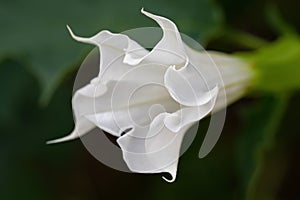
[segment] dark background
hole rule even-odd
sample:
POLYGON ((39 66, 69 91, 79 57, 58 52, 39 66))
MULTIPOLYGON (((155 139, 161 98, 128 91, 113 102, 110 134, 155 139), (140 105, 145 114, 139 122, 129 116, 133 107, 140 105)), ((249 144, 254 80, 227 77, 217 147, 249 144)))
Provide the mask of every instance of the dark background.
POLYGON ((69 133, 73 127, 71 104, 73 82, 80 64, 92 47, 72 41, 64 25, 69 24, 79 35, 90 36, 104 29, 120 32, 133 28, 157 25, 139 12, 142 7, 151 12, 167 17, 176 23, 180 31, 188 35, 209 49, 227 52, 248 51, 258 48, 260 44, 247 42, 248 34, 261 38, 269 42, 276 40, 280 35, 273 26, 269 16, 273 7, 277 8, 283 19, 299 31, 300 25, 299 2, 295 0, 271 0, 267 1, 255 0, 187 0, 183 1, 177 0, 132 0, 116 1, 90 0, 42 1, 0 0, 0 184, 0 199, 142 199, 258 199, 299 199, 300 174, 299 149, 299 108, 300 93, 294 92, 286 96, 270 94, 255 94, 241 100, 228 108, 225 128, 219 141, 211 153, 202 160, 197 157, 203 136, 209 117, 201 122, 199 133, 189 150, 181 157, 178 169, 178 176, 175 183, 169 184, 162 180, 162 174, 150 175, 122 173, 106 167, 91 156, 79 140, 55 145, 45 145, 46 140, 60 137, 69 133))

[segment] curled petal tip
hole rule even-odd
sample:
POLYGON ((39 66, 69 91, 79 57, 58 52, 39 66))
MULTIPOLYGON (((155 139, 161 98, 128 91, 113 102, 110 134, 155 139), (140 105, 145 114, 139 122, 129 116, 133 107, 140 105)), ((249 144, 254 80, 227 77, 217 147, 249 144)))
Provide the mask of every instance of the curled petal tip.
POLYGON ((162 177, 165 181, 169 183, 173 183, 175 181, 175 177, 173 175, 171 179, 167 179, 166 177, 162 176, 162 177))

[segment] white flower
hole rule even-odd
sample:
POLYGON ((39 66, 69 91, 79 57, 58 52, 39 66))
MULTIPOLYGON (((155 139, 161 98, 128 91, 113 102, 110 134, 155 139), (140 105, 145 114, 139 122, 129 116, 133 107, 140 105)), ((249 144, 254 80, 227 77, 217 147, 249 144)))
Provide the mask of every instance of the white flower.
POLYGON ((73 38, 78 41, 99 46, 101 58, 99 75, 93 79, 91 83, 76 91, 72 100, 73 109, 76 121, 74 131, 66 137, 48 142, 53 143, 65 141, 80 137, 96 127, 102 129, 118 138, 117 142, 122 150, 124 159, 130 170, 140 173, 155 173, 168 172, 173 176, 170 182, 175 180, 180 148, 185 133, 191 126, 210 113, 216 106, 220 109, 226 106, 225 95, 221 95, 220 90, 225 89, 227 97, 227 103, 231 103, 242 96, 249 85, 252 74, 249 66, 237 58, 225 54, 214 52, 198 52, 190 48, 183 42, 175 24, 166 18, 155 15, 142 10, 142 13, 156 21, 163 30, 163 37, 155 47, 149 52, 127 36, 122 34, 113 34, 108 31, 102 31, 90 38, 76 37, 68 26, 68 28, 73 38), (221 98, 225 100, 216 105, 216 98, 221 98))

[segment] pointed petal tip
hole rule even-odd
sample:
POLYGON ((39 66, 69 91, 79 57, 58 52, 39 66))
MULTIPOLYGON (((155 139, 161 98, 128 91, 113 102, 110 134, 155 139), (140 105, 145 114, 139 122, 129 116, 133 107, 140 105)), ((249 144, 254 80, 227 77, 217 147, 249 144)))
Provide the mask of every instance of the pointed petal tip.
POLYGON ((141 8, 141 13, 145 15, 149 14, 149 12, 145 11, 144 7, 141 8))
POLYGON ((71 36, 75 39, 76 36, 75 35, 69 25, 67 24, 66 26, 68 31, 71 36))
POLYGON ((47 145, 54 144, 58 143, 65 142, 76 139, 77 138, 79 137, 75 136, 73 135, 75 134, 70 134, 70 135, 57 139, 51 140, 46 142, 47 145))
POLYGON ((154 15, 152 13, 145 11, 144 7, 142 7, 141 12, 143 14, 151 18, 153 18, 154 15))
POLYGON ((198 155, 199 159, 203 159, 205 157, 207 157, 205 156, 209 153, 208 152, 204 152, 201 148, 198 155))
POLYGON ((51 141, 47 141, 46 144, 49 145, 57 143, 56 140, 49 140, 51 141))
POLYGON ((73 39, 79 42, 87 43, 91 43, 93 42, 89 39, 91 38, 88 38, 80 37, 74 34, 74 33, 68 24, 66 26, 69 33, 73 39))

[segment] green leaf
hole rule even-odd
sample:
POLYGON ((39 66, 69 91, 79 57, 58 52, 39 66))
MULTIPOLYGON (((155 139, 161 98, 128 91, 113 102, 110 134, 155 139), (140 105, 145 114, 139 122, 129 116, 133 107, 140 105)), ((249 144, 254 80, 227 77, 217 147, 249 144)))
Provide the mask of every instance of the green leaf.
POLYGON ((90 36, 105 28, 114 32, 119 32, 133 28, 151 26, 157 26, 154 22, 141 15, 140 10, 143 6, 147 10, 167 17, 175 21, 179 27, 181 31, 193 35, 197 39, 203 41, 207 39, 210 35, 216 32, 222 21, 220 12, 210 0, 188 0, 183 3, 180 1, 172 1, 172 3, 166 0, 151 2, 144 0, 140 1, 134 0, 121 1, 117 0, 106 1, 102 0, 91 0, 87 1, 75 0, 57 1, 59 0, 47 1, 36 1, 32 0, 24 1, 19 0, 15 1, 1 1, 0 6, 0 19, 1 33, 0 42, 1 46, 0 51, 0 60, 9 57, 16 58, 26 64, 26 68, 38 78, 42 92, 42 102, 46 103, 67 72, 77 67, 82 59, 92 47, 89 48, 72 40, 65 27, 68 23, 77 34, 84 36, 90 36))
MULTIPOLYGON (((0 195, 1 199, 69 199, 62 194, 67 190, 72 191, 70 186, 67 182, 59 183, 59 179, 70 180, 89 170, 78 170, 69 166, 78 166, 83 163, 80 153, 84 149, 78 150, 81 145, 80 141, 58 146, 47 146, 45 142, 55 135, 67 134, 73 128, 72 112, 69 100, 72 94, 72 81, 69 79, 63 83, 55 93, 50 103, 44 108, 39 107, 37 103, 39 92, 37 81, 25 68, 21 63, 11 60, 4 60, 0 65, 0 90, 3 91, 1 95, 0 112, 0 155, 1 159, 0 172, 0 195), (59 190, 64 187, 63 191, 59 190)), ((75 198, 82 199, 87 198, 88 193, 83 194, 78 194, 75 198)), ((81 176, 80 181, 72 180, 79 187, 78 191, 84 191, 77 183, 83 180, 81 176)))

